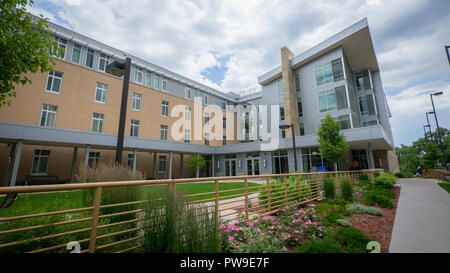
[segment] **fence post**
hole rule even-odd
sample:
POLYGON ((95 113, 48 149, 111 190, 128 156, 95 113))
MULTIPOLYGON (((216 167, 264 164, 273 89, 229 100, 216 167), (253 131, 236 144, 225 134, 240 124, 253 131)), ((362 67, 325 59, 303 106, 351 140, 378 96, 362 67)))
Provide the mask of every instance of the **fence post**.
POLYGON ((215 208, 216 222, 217 226, 219 222, 219 198, 218 185, 219 187, 218 182, 218 180, 215 180, 215 208))
POLYGON ((307 186, 309 189, 307 200, 308 199, 310 200, 312 196, 312 192, 311 181, 311 175, 308 175, 307 178, 307 186))
POLYGON ((245 197, 245 216, 247 220, 249 220, 248 203, 248 181, 246 177, 244 180, 245 197))
POLYGON ((296 177, 297 181, 298 194, 298 198, 299 202, 301 202, 302 196, 300 184, 300 176, 298 176, 296 177))
POLYGON ((98 219, 100 207, 102 192, 102 187, 97 187, 95 191, 95 194, 93 204, 93 217, 92 221, 90 239, 89 244, 89 248, 88 252, 91 253, 95 253, 96 239, 98 223, 98 219))
POLYGON ((287 177, 285 176, 283 176, 284 188, 285 202, 285 206, 287 206, 287 177))
POLYGON ((267 195, 268 209, 269 214, 271 211, 271 201, 270 186, 270 178, 269 176, 266 178, 267 182, 267 195))

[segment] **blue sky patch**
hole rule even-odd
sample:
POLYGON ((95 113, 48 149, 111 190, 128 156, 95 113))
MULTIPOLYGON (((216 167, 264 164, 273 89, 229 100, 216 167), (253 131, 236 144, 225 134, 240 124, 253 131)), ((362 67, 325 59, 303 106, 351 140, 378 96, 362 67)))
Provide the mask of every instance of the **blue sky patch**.
POLYGON ((214 57, 215 57, 219 64, 207 68, 201 72, 200 73, 203 77, 215 83, 220 86, 221 86, 222 81, 224 80, 225 74, 228 70, 228 68, 226 65, 230 59, 232 55, 229 55, 221 56, 217 53, 213 53, 214 57))

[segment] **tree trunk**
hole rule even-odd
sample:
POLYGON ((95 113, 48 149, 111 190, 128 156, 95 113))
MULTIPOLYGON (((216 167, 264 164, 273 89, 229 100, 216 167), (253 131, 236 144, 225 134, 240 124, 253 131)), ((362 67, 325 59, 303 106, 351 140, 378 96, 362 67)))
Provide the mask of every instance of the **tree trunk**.
POLYGON ((337 163, 335 161, 334 163, 334 170, 337 171, 338 171, 337 163))
POLYGON ((196 174, 196 178, 199 178, 199 168, 197 165, 196 174))

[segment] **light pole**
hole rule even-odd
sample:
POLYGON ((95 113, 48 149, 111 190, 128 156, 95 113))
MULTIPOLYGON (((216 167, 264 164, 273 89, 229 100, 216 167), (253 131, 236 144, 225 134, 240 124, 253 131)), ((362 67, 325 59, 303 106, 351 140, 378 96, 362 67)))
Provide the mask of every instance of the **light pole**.
POLYGON ((428 115, 431 114, 433 114, 433 112, 428 112, 426 113, 427 121, 427 125, 424 126, 428 127, 430 135, 430 138, 432 142, 433 140, 432 132, 431 130, 431 126, 430 124, 428 115))
POLYGON ((289 124, 291 125, 281 125, 278 127, 282 130, 289 129, 287 128, 292 128, 292 134, 293 146, 294 156, 295 172, 298 171, 297 164, 296 150, 295 139, 294 129, 293 124, 289 124))
POLYGON ((122 157, 124 137, 125 124, 126 118, 127 104, 129 85, 130 74, 131 62, 131 58, 127 57, 124 62, 115 61, 110 64, 106 67, 106 72, 116 76, 120 76, 124 75, 122 93, 120 113, 119 122, 117 142, 116 151, 116 157, 115 161, 119 166, 122 162, 122 157))
POLYGON ((446 44, 445 49, 447 56, 449 64, 450 66, 450 53, 449 52, 450 46, 447 46, 446 44))
POLYGON ((446 161, 446 156, 445 149, 443 145, 441 136, 440 131, 439 124, 438 126, 438 121, 434 104, 433 97, 434 96, 444 95, 443 94, 443 93, 441 90, 440 92, 430 93, 430 98, 432 103, 433 111, 432 113, 434 114, 437 130, 438 135, 439 145, 441 149, 443 154, 444 160, 443 159, 446 169, 448 169, 448 167, 446 161))

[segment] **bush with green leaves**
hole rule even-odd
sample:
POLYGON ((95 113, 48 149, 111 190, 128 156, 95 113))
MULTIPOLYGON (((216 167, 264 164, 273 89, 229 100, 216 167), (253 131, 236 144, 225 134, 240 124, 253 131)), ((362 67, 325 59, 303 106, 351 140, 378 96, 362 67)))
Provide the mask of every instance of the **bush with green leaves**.
POLYGON ((339 225, 345 227, 351 227, 352 225, 348 220, 344 218, 345 219, 339 219, 335 222, 339 225))
POLYGON ((259 189, 261 192, 259 196, 259 201, 261 205, 268 207, 268 191, 270 194, 270 202, 275 204, 273 206, 288 205, 284 202, 285 198, 285 193, 287 189, 287 196, 288 202, 294 201, 296 195, 299 200, 307 200, 309 195, 311 191, 310 187, 307 182, 306 176, 289 176, 286 180, 286 186, 282 178, 271 179, 269 182, 269 191, 266 183, 263 184, 259 189))
POLYGON ((350 179, 344 178, 340 180, 341 194, 341 198, 349 202, 353 202, 353 184, 350 179))
POLYGON ((393 199, 396 195, 390 190, 385 188, 371 187, 370 188, 364 191, 363 194, 363 202, 369 206, 374 205, 378 205, 385 208, 393 208, 393 199))
POLYGON ((324 178, 323 183, 324 195, 326 199, 334 199, 336 195, 336 191, 333 178, 328 177, 326 178, 324 178))
POLYGON ((335 231, 330 231, 325 235, 323 239, 314 239, 310 241, 304 243, 300 246, 294 249, 294 253, 364 253, 368 252, 366 248, 368 242, 374 240, 368 237, 361 231, 354 228, 348 227, 346 228, 339 228, 335 231))
POLYGON ((381 209, 373 207, 369 207, 359 204, 350 204, 346 206, 346 209, 356 214, 368 214, 381 216, 383 215, 383 211, 381 209))
POLYGON ((346 209, 346 205, 342 205, 337 202, 334 200, 331 202, 329 202, 321 204, 315 207, 316 210, 318 214, 323 222, 324 225, 329 226, 336 226, 337 220, 345 218, 344 216, 346 216, 351 215, 351 211, 350 211, 346 209))
POLYGON ((390 189, 394 187, 397 181, 395 180, 397 180, 396 176, 386 173, 384 173, 374 178, 373 183, 374 186, 377 187, 383 188, 390 189))
POLYGON ((368 182, 369 178, 368 175, 366 173, 362 173, 359 175, 359 179, 360 181, 363 180, 367 180, 368 182))

